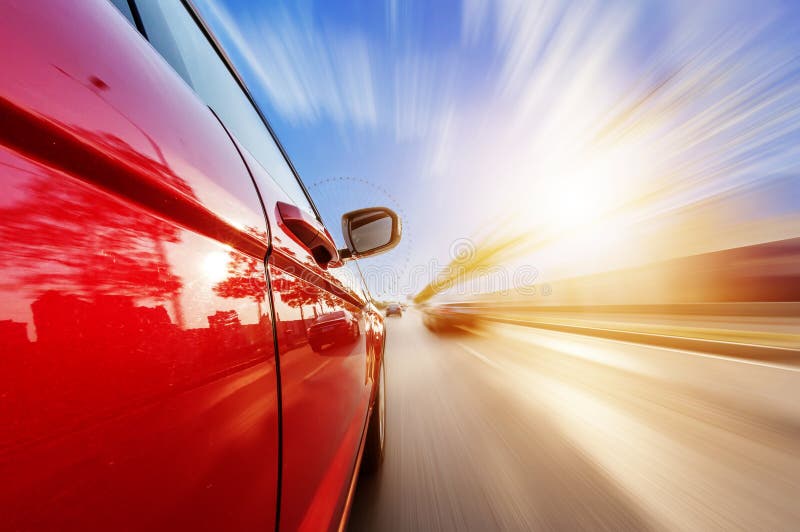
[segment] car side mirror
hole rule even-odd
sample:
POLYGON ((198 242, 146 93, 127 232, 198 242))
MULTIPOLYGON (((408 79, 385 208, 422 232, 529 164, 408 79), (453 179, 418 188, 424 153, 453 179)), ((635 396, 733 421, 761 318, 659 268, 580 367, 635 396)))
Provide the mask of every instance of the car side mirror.
POLYGON ((400 241, 402 229, 400 220, 397 214, 389 208, 383 207, 374 207, 348 212, 342 216, 342 230, 347 249, 339 251, 341 259, 362 258, 382 253, 396 247, 400 241))

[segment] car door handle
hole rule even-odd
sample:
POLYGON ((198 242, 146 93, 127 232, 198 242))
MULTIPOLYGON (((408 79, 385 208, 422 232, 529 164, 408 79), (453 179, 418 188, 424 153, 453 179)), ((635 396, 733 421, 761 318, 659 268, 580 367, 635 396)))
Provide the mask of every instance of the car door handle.
POLYGON ((317 263, 323 268, 339 263, 338 249, 326 228, 315 217, 296 206, 285 202, 277 202, 276 206, 278 222, 286 232, 311 253, 317 263))

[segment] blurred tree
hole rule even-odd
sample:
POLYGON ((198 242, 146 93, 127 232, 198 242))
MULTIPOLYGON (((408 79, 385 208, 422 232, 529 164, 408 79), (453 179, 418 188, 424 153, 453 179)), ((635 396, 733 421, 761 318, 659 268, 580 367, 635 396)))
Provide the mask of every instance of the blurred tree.
MULTIPOLYGON (((259 319, 263 316, 262 306, 267 293, 267 284, 262 261, 245 255, 235 250, 229 250, 230 260, 228 264, 228 277, 213 287, 214 292, 221 297, 230 298, 250 298, 257 303, 259 319)), ((258 231, 254 228, 247 228, 247 231, 265 241, 267 237, 265 232, 258 231)))
MULTIPOLYGON (((173 274, 165 250, 165 243, 179 243, 180 228, 113 196, 85 181, 72 179, 61 173, 31 165, 23 170, 31 175, 16 187, 20 200, 0 208, 0 237, 4 244, 4 253, 0 254, 0 266, 4 271, 6 282, 22 284, 36 297, 47 291, 70 293, 92 300, 102 296, 114 295, 171 300, 178 325, 183 326, 182 312, 178 298, 182 285, 180 278, 173 274)), ((189 197, 194 197, 191 187, 164 163, 147 157, 116 136, 68 125, 61 125, 76 137, 100 153, 142 168, 189 197)))

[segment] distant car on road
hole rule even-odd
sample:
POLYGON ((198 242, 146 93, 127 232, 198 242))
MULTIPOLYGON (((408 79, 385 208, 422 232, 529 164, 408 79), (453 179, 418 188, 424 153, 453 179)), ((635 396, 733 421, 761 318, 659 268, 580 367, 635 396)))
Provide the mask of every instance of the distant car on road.
POLYGON ((402 316, 402 311, 403 313, 401 306, 399 304, 393 303, 394 304, 389 304, 386 309, 386 315, 387 317, 392 315, 401 316, 402 316))
POLYGON ((436 305, 423 307, 423 324, 431 331, 436 333, 451 332, 457 332, 463 329, 463 327, 472 327, 476 325, 476 315, 468 309, 461 306, 453 305, 436 305))

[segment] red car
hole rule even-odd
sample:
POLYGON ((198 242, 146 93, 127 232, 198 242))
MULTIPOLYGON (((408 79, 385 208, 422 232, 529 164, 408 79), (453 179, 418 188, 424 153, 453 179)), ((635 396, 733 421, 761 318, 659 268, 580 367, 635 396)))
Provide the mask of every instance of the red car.
POLYGON ((338 250, 295 171, 237 73, 190 3, 179 0, 11 0, 0 3, 0 333, 0 530, 298 530, 338 529, 344 526, 359 470, 376 470, 383 456, 384 419, 383 320, 354 275, 345 275, 352 259, 391 249, 400 237, 400 221, 388 208, 365 209, 343 216, 345 248, 338 250), (331 357, 313 351, 308 332, 315 315, 341 312, 353 317, 361 333, 331 357))

